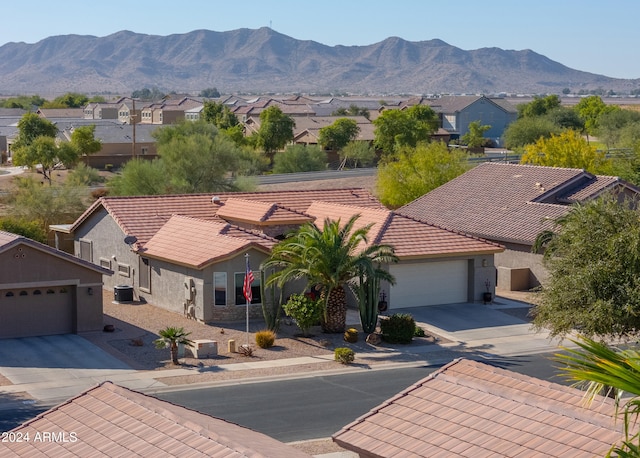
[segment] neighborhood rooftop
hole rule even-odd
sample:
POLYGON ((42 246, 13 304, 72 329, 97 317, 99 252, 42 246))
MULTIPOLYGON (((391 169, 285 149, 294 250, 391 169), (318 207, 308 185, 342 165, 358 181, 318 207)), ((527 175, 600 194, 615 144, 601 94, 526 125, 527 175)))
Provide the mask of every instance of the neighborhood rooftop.
POLYGON ((513 242, 531 245, 541 231, 552 228, 553 221, 570 210, 570 204, 587 200, 615 188, 626 188, 635 193, 639 192, 638 188, 616 177, 593 175, 581 169, 560 168, 490 162, 481 164, 452 180, 398 209, 398 213, 447 228, 502 242, 513 242))
POLYGON ((4 441, 0 443, 0 455, 4 457, 68 456, 87 457, 112 457, 117 456, 136 457, 167 456, 240 458, 244 457, 267 458, 293 457, 310 458, 305 453, 253 430, 121 387, 110 382, 105 382, 41 414, 12 431, 16 433, 29 434, 30 440, 18 442, 4 441), (44 440, 37 440, 38 435, 47 434, 44 440), (51 434, 56 434, 55 439, 51 439, 51 434))
POLYGON ((490 365, 465 359, 457 359, 419 381, 343 428, 333 436, 334 441, 341 446, 364 456, 389 457, 437 457, 470 456, 477 458, 541 456, 548 457, 583 457, 604 456, 613 443, 622 439, 622 424, 614 418, 615 407, 612 399, 598 397, 590 407, 586 407, 583 391, 516 373, 490 365))

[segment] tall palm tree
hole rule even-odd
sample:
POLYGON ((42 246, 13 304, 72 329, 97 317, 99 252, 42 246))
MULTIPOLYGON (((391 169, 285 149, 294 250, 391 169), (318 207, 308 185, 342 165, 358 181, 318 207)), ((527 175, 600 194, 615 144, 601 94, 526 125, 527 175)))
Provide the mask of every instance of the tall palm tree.
POLYGON ((579 340, 571 340, 580 348, 576 349, 565 349, 565 353, 556 355, 556 360, 566 365, 561 369, 567 379, 575 381, 577 385, 586 385, 587 391, 587 400, 593 401, 597 393, 614 394, 616 406, 616 415, 622 410, 624 421, 624 439, 621 444, 615 444, 606 456, 633 457, 640 457, 640 432, 637 421, 640 414, 640 352, 632 349, 614 349, 601 342, 597 342, 587 337, 581 336, 579 340), (624 392, 632 396, 623 398, 624 392))
POLYGON ((172 362, 175 366, 179 364, 178 357, 178 344, 187 345, 191 345, 193 342, 188 337, 191 332, 185 332, 183 328, 172 327, 168 327, 159 331, 160 338, 159 338, 154 341, 156 348, 170 348, 170 353, 172 362))
POLYGON ((281 288, 290 280, 307 279, 306 288, 318 286, 324 299, 324 309, 322 327, 324 332, 333 333, 343 332, 345 328, 347 307, 345 286, 352 286, 363 271, 368 277, 393 282, 395 278, 379 265, 398 261, 393 249, 390 245, 376 244, 367 244, 367 236, 372 224, 356 229, 355 224, 360 215, 354 215, 343 226, 339 220, 325 219, 322 229, 311 223, 303 225, 274 247, 269 259, 263 264, 263 268, 276 268, 275 272, 267 279, 267 284, 275 284, 281 288))

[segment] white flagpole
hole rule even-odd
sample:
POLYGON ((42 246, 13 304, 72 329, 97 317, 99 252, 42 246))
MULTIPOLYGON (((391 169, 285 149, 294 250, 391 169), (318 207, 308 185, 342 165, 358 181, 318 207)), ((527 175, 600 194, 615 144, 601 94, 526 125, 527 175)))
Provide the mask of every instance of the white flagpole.
MULTIPOLYGON (((247 298, 245 296, 246 306, 246 334, 247 344, 246 342, 247 348, 249 345, 249 302, 247 298)), ((249 255, 247 252, 245 255, 245 277, 248 273, 249 269, 249 255)))

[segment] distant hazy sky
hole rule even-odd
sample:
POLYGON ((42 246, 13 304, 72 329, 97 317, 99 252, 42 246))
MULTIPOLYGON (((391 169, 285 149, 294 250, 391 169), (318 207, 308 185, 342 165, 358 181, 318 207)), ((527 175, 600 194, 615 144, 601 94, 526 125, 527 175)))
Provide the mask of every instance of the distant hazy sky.
POLYGON ((574 69, 618 78, 640 78, 640 0, 393 0, 215 0, 59 0, 13 0, 0 5, 0 46, 8 42, 34 43, 50 36, 72 34, 104 36, 123 30, 155 35, 170 35, 205 29, 222 32, 242 28, 256 29, 268 25, 276 31, 300 40, 313 40, 326 45, 368 45, 394 35, 409 41, 439 39, 465 50, 492 47, 513 50, 529 49, 574 69))

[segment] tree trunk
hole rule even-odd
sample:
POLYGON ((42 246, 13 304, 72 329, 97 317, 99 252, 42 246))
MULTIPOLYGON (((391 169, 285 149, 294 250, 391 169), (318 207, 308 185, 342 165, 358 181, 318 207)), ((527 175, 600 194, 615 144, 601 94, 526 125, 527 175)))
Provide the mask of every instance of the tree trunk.
POLYGON ((178 356, 178 346, 176 342, 172 342, 170 346, 171 359, 173 364, 175 365, 179 365, 178 356))
POLYGON ((321 325, 322 325, 322 331, 326 333, 343 333, 346 326, 346 315, 347 311, 346 298, 346 292, 342 286, 334 289, 330 292, 326 308, 321 325))

